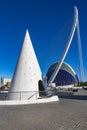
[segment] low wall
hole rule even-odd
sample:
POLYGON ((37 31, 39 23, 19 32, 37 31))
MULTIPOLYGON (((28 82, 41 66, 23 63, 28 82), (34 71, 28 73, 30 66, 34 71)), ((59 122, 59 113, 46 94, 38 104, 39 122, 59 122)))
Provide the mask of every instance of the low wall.
POLYGON ((21 100, 9 100, 5 101, 7 100, 1 101, 0 100, 0 105, 19 105, 32 104, 46 103, 57 101, 59 101, 59 100, 58 96, 51 96, 53 97, 44 98, 33 100, 25 100, 27 101, 21 100))

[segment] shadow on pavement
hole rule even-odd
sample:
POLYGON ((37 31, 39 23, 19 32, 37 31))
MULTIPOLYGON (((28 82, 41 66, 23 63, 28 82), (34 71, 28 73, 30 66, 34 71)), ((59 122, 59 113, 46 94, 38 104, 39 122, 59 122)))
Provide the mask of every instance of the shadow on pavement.
POLYGON ((63 96, 60 95, 57 97, 67 99, 80 100, 87 100, 87 96, 85 95, 65 95, 67 96, 63 95, 65 96, 61 95, 63 96))

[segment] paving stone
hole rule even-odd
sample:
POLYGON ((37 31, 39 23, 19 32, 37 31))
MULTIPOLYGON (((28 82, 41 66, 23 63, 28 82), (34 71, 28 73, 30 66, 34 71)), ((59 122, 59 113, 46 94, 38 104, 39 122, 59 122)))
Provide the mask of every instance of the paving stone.
POLYGON ((77 98, 72 99, 66 98, 68 99, 61 98, 59 102, 48 103, 40 104, 27 105, 13 106, 0 106, 0 130, 87 130, 87 100, 78 100, 77 98))

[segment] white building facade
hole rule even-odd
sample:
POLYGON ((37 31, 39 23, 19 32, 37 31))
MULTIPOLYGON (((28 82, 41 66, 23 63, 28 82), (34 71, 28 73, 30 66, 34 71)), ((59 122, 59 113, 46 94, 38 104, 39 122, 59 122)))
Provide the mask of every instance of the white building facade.
POLYGON ((1 83, 5 85, 6 84, 9 82, 11 82, 11 79, 10 78, 6 78, 2 77, 1 79, 1 83))

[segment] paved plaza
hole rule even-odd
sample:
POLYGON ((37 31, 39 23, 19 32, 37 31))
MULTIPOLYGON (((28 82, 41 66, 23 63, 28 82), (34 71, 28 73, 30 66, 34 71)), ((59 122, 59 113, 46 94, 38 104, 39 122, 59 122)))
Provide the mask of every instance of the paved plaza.
POLYGON ((58 102, 49 103, 41 104, 23 105, 17 106, 0 106, 0 130, 87 130, 87 100, 83 100, 75 98, 74 99, 64 98, 60 98, 60 101, 58 102))

